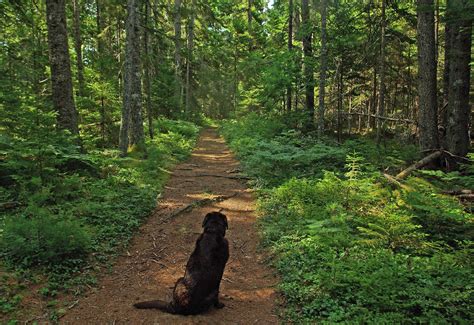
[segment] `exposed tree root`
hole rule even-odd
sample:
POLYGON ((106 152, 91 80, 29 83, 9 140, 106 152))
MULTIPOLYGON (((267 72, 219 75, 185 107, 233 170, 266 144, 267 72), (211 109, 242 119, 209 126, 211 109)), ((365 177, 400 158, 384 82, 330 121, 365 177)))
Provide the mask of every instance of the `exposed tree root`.
POLYGON ((224 175, 210 174, 200 174, 196 175, 193 175, 193 177, 214 177, 221 178, 234 179, 238 179, 249 180, 252 178, 245 176, 241 175, 231 176, 224 175))
POLYGON ((225 196, 218 196, 211 198, 206 198, 199 200, 194 201, 187 205, 175 211, 165 218, 164 217, 163 222, 165 222, 183 213, 189 212, 190 211, 196 207, 199 207, 213 203, 225 201, 226 200, 236 196, 238 192, 233 193, 233 194, 225 196))

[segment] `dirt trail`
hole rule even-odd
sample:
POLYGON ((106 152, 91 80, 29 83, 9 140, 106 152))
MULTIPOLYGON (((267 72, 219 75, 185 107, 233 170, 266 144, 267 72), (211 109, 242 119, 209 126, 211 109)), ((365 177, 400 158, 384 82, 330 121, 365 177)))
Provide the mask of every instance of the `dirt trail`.
POLYGON ((165 188, 158 207, 136 236, 124 256, 119 257, 111 273, 100 279, 98 288, 92 291, 61 319, 61 323, 76 324, 275 324, 279 321, 275 314, 275 303, 276 295, 274 288, 276 280, 271 271, 265 266, 262 255, 257 251, 258 239, 255 227, 255 200, 243 182, 236 177, 235 171, 240 166, 224 142, 212 128, 204 130, 190 159, 176 167, 165 188), (220 209, 229 218, 229 229, 226 235, 230 244, 230 258, 227 264, 221 286, 221 301, 227 306, 219 310, 212 308, 205 314, 194 316, 170 315, 157 310, 136 310, 131 305, 138 301, 153 299, 169 299, 174 282, 183 275, 186 262, 201 231, 201 223, 205 214, 220 209), (189 211, 185 211, 170 219, 173 213, 193 203, 208 198, 219 198, 223 201, 195 207, 189 211))

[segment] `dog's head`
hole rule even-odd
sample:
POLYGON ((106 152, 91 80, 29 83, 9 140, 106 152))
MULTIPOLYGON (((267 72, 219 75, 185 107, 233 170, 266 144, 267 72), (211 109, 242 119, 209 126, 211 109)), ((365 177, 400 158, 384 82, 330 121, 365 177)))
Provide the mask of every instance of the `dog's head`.
POLYGON ((219 212, 211 212, 206 215, 203 221, 202 226, 206 232, 213 232, 222 233, 222 236, 225 236, 226 229, 228 229, 228 226, 227 217, 223 214, 219 212))

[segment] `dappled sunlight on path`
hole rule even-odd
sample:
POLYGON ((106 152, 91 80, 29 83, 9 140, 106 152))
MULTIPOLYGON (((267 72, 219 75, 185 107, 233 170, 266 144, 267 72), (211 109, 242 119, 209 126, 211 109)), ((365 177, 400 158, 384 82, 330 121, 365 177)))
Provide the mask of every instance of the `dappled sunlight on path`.
POLYGON ((275 316, 276 294, 274 288, 276 280, 270 269, 264 263, 264 256, 257 250, 258 239, 255 227, 255 199, 242 181, 232 177, 239 168, 239 164, 215 130, 209 129, 203 131, 196 147, 188 161, 176 167, 163 193, 158 206, 154 213, 142 227, 123 256, 119 257, 112 271, 100 280, 98 288, 93 290, 61 320, 62 323, 81 324, 104 323, 115 324, 277 324, 279 319, 275 316), (169 299, 175 281, 184 274, 185 265, 197 238, 202 231, 201 224, 204 214, 220 209, 229 218, 229 230, 226 235, 230 245, 230 258, 227 264, 221 285, 221 301, 227 306, 221 310, 212 309, 207 313, 195 316, 170 315, 157 310, 137 310, 132 307, 134 302, 152 299, 169 299))

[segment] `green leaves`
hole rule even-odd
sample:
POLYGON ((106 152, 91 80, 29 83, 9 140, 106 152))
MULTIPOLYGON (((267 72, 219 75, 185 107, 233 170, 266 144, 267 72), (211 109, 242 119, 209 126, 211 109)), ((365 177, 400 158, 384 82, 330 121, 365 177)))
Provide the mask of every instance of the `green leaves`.
MULTIPOLYGON (((290 129, 278 119, 262 118, 254 114, 250 120, 230 121, 223 124, 222 132, 242 161, 246 173, 259 180, 260 189, 259 210, 262 216, 260 222, 264 244, 271 249, 281 279, 280 290, 286 300, 284 316, 290 323, 360 323, 364 324, 433 323, 465 323, 474 317, 471 301, 474 294, 472 254, 473 217, 454 199, 437 193, 437 189, 426 181, 415 177, 408 179, 405 188, 395 190, 385 185, 380 170, 399 170, 405 163, 417 157, 416 148, 388 142, 386 147, 377 147, 372 141, 362 138, 347 141, 341 145, 304 136, 298 130, 290 129)), ((431 175, 444 179, 462 176, 437 174, 431 175)))
MULTIPOLYGON (((146 160, 131 157, 119 158, 116 150, 90 151, 86 154, 80 153, 76 145, 61 135, 52 134, 49 138, 24 140, 4 137, 0 138, 0 181, 8 180, 0 189, 0 202, 18 201, 18 207, 2 211, 0 218, 0 257, 10 269, 5 274, 11 274, 16 270, 27 272, 34 270, 47 273, 50 289, 43 290, 42 294, 60 290, 70 285, 77 286, 91 277, 79 276, 85 267, 103 263, 127 244, 134 232, 155 207, 157 194, 168 176, 164 171, 173 164, 189 155, 195 143, 199 128, 189 122, 162 120, 156 122, 157 135, 147 143, 148 156, 146 160)), ((7 312, 13 311, 17 304, 16 295, 20 290, 0 283, 0 295, 6 299, 0 299, 0 310, 7 312)))
POLYGON ((66 262, 68 258, 79 258, 89 252, 91 248, 91 235, 80 221, 62 217, 58 218, 44 211, 40 214, 36 215, 31 218, 25 217, 17 217, 7 218, 3 228, 3 232, 0 243, 0 250, 4 258, 13 263, 24 266, 45 265, 56 264, 66 262))

